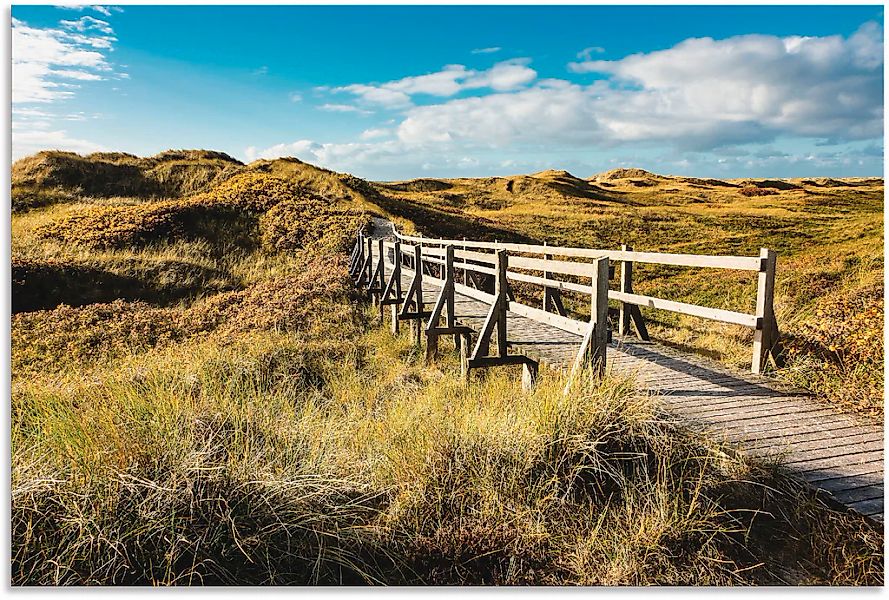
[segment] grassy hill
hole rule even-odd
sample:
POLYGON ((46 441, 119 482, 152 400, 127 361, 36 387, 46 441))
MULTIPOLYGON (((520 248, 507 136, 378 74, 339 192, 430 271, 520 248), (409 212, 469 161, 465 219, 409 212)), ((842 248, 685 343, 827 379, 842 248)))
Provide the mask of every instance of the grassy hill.
POLYGON ((513 371, 493 370, 463 388, 452 353, 428 367, 408 340, 380 330, 346 274, 346 252, 357 227, 374 214, 438 234, 534 239, 542 233, 533 211, 551 210, 575 221, 545 225, 578 243, 602 239, 586 231, 572 238, 571 224, 614 218, 618 205, 645 211, 644 200, 619 178, 584 181, 556 171, 526 177, 375 184, 289 159, 242 164, 214 151, 170 151, 151 158, 45 152, 13 164, 12 267, 12 583, 17 584, 523 584, 641 584, 882 583, 882 531, 860 518, 832 511, 776 465, 750 461, 682 427, 632 382, 615 377, 563 398, 558 377, 546 374, 532 394, 524 394, 513 371))

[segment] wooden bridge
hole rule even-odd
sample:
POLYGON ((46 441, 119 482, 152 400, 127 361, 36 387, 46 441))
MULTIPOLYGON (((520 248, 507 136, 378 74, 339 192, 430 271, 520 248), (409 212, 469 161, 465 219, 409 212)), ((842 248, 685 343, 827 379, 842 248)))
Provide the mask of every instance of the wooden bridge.
POLYGON ((366 289, 383 316, 390 306, 392 331, 397 334, 401 321, 409 322, 415 343, 426 342, 427 359, 436 355, 440 336, 453 336, 465 378, 472 369, 522 364, 524 387, 531 387, 541 365, 569 373, 566 393, 584 367, 599 375, 610 369, 635 375, 640 383, 661 396, 666 409, 713 436, 722 437, 749 454, 759 456, 780 455, 784 465, 832 501, 882 523, 883 517, 883 431, 799 391, 786 391, 760 374, 777 352, 779 333, 772 306, 776 260, 775 252, 764 248, 758 257, 716 256, 636 252, 625 246, 619 251, 427 238, 399 234, 390 223, 378 220, 369 232, 360 232, 351 256, 350 271, 359 286, 366 289), (636 294, 632 288, 633 263, 645 263, 758 272, 756 313, 747 314, 636 294), (671 349, 650 340, 640 306, 750 327, 754 333, 750 374, 736 373, 712 361, 671 349), (585 321, 569 317, 562 294, 589 296, 589 315, 585 321), (609 331, 609 300, 618 302, 616 335, 609 331), (540 308, 524 301, 532 289, 542 290, 540 308), (609 281, 617 273, 610 263, 620 264, 618 290, 609 290, 609 281))

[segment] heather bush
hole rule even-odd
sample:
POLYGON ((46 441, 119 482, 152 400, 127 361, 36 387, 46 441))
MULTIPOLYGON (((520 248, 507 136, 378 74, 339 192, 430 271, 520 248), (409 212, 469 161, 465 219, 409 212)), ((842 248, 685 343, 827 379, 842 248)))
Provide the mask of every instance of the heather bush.
POLYGON ((221 337, 258 330, 298 333, 313 336, 330 345, 341 343, 355 333, 356 319, 352 302, 354 288, 346 275, 342 257, 314 256, 291 274, 259 282, 243 290, 214 294, 187 307, 156 308, 144 302, 127 302, 120 300, 77 308, 63 305, 51 310, 28 312, 13 315, 11 327, 12 349, 12 366, 15 373, 56 371, 61 372, 75 367, 100 363, 217 330, 221 337))

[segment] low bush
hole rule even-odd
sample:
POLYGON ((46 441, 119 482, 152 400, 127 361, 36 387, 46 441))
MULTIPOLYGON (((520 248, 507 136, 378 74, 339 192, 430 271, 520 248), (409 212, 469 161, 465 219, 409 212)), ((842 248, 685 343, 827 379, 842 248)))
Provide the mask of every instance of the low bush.
POLYGON ((233 290, 237 283, 230 274, 198 261, 164 257, 153 259, 149 257, 132 256, 128 257, 111 257, 104 260, 86 259, 78 261, 65 258, 51 259, 12 259, 12 313, 52 309, 60 305, 79 306, 96 303, 107 303, 118 299, 130 301, 143 301, 156 306, 169 304, 216 292, 233 290))
POLYGON ((777 195, 779 193, 775 190, 764 187, 759 187, 751 185, 752 186, 746 186, 738 190, 740 194, 746 197, 777 195))
POLYGON ((877 284, 852 291, 838 291, 819 300, 812 316, 799 323, 793 332, 785 336, 784 353, 787 364, 780 374, 790 381, 807 388, 842 406, 879 418, 883 417, 884 303, 882 280, 877 284))
POLYGON ((323 343, 336 344, 355 333, 355 317, 352 302, 354 287, 346 274, 342 257, 315 256, 292 274, 257 283, 244 290, 219 293, 198 301, 188 307, 159 308, 143 302, 116 301, 103 304, 92 304, 79 308, 64 305, 51 310, 13 314, 11 327, 13 372, 18 373, 53 372, 108 362, 117 358, 217 330, 221 336, 256 330, 266 330, 314 335, 323 343))
POLYGON ((137 247, 166 240, 203 238, 222 241, 249 248, 261 245, 272 251, 299 249, 309 242, 322 241, 326 250, 341 250, 363 219, 362 212, 355 209, 333 207, 331 200, 323 198, 285 179, 257 173, 246 173, 231 178, 207 193, 180 200, 172 200, 123 206, 92 206, 66 215, 37 227, 34 232, 39 238, 56 240, 97 248, 118 248, 137 247))

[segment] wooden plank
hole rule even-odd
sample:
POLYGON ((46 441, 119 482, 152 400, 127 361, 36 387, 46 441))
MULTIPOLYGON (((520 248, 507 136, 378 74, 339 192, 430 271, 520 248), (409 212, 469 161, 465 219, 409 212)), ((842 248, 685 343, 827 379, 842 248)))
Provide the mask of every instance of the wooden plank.
POLYGON ((883 500, 885 495, 884 485, 869 485, 836 492, 829 492, 834 499, 842 503, 849 503, 858 501, 878 499, 883 500))
POLYGON ((749 451, 757 451, 761 449, 769 449, 775 451, 781 451, 785 448, 792 448, 797 451, 804 451, 819 448, 826 444, 842 446, 852 444, 869 443, 873 442, 883 447, 884 441, 882 436, 869 432, 861 432, 857 427, 851 426, 850 427, 837 430, 807 432, 791 436, 777 436, 745 445, 745 449, 749 451))
POLYGON ((817 481, 813 481, 814 475, 810 478, 806 478, 804 473, 803 478, 815 488, 824 490, 833 493, 870 486, 878 486, 883 485, 884 481, 882 468, 879 468, 870 473, 850 475, 848 476, 840 475, 836 475, 822 479, 817 481))
POLYGON ((506 274, 510 280, 519 281, 535 284, 561 291, 572 291, 590 295, 593 291, 592 286, 562 281, 510 271, 506 274))
POLYGON ((576 262, 571 262, 533 258, 517 257, 511 257, 510 262, 513 267, 518 268, 568 275, 573 275, 587 277, 593 277, 596 273, 594 263, 576 262))
POLYGON ((883 458, 883 454, 882 450, 862 450, 849 453, 842 453, 837 455, 821 457, 801 456, 802 457, 790 456, 785 462, 786 465, 795 469, 808 470, 817 468, 840 467, 848 465, 855 465, 870 462, 877 460, 882 462, 883 458))
POLYGON ((490 304, 494 302, 495 296, 477 289, 469 287, 455 282, 455 291, 460 294, 482 302, 486 304, 490 304))
POLYGON ((588 324, 583 322, 522 304, 514 301, 508 303, 508 310, 514 313, 546 324, 561 330, 581 336, 584 335, 588 324))
POLYGON ((858 512, 865 515, 878 514, 882 515, 884 508, 884 499, 881 497, 871 499, 858 501, 848 504, 849 507, 858 512))
POLYGON ((800 473, 808 481, 813 482, 817 482, 830 479, 870 475, 879 472, 882 479, 883 462, 882 458, 877 460, 869 461, 843 466, 841 469, 837 467, 811 468, 799 468, 794 470, 800 473))
POLYGON ((756 328, 758 320, 756 316, 738 312, 701 306, 630 293, 615 291, 609 291, 609 299, 649 308, 669 311, 727 323, 735 324, 751 328, 756 328))

